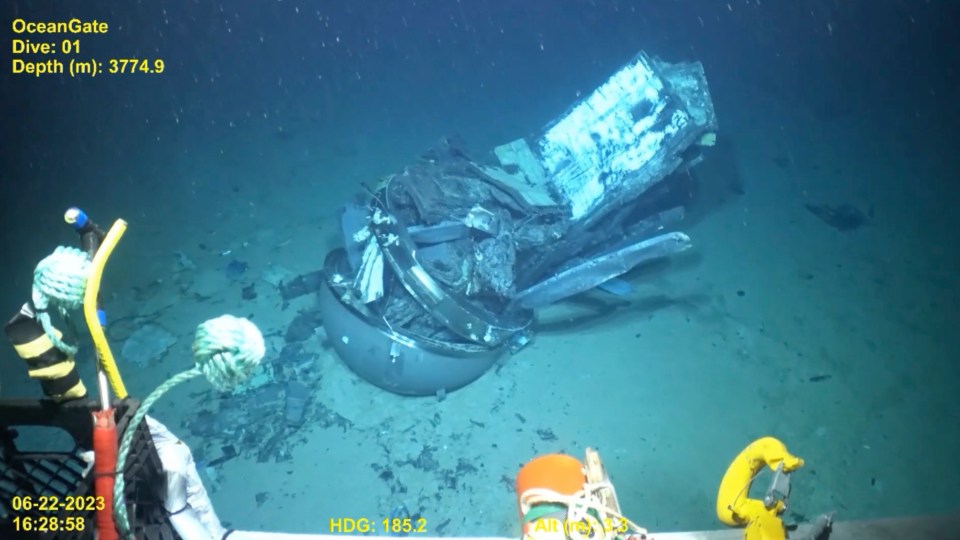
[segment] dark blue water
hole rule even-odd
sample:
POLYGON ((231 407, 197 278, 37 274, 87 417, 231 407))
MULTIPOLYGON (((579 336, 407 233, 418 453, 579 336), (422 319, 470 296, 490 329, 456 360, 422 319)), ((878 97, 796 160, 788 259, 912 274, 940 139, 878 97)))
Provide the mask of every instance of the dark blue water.
MULTIPOLYGON (((329 518, 388 518, 400 505, 437 535, 515 535, 517 528, 512 479, 521 464, 539 454, 601 448, 627 516, 654 531, 719 528, 713 511, 717 486, 729 460, 756 436, 775 435, 808 462, 797 474, 788 521, 803 521, 835 509, 842 520, 951 511, 958 508, 960 425, 958 189, 960 5, 954 2, 780 1, 283 1, 4 2, 0 200, 1 305, 11 316, 30 296, 34 265, 59 245, 76 245, 76 235, 61 221, 65 208, 78 204, 105 227, 122 217, 130 226, 107 270, 102 299, 111 319, 125 321, 109 332, 116 352, 140 325, 157 325, 178 340, 143 369, 119 363, 131 392, 142 398, 165 378, 192 365, 190 344, 196 324, 226 312, 251 318, 268 338, 263 370, 243 393, 222 397, 197 380, 162 401, 153 415, 190 444, 203 467, 219 516, 233 528, 326 533, 329 518), (339 207, 419 157, 443 136, 458 135, 478 154, 519 137, 536 134, 642 50, 671 62, 702 62, 720 125, 717 144, 696 169, 698 191, 681 228, 693 238, 693 253, 668 265, 632 273, 614 295, 595 293, 541 314, 538 341, 469 387, 438 400, 394 397, 354 377, 331 351, 312 297, 284 298, 277 285, 320 268, 326 251, 340 243, 339 207), (107 22, 107 33, 83 35, 15 34, 15 21, 66 21, 72 18, 107 22), (97 61, 99 75, 13 73, 29 62, 97 61), (12 53, 27 40, 62 51, 45 55, 12 53), (285 403, 290 380, 310 388, 308 400, 285 403), (299 428, 282 420, 292 406, 299 428)), ((0 350, 1 397, 41 395, 12 349, 0 350)), ((88 347, 78 360, 88 388, 95 388, 88 347)))

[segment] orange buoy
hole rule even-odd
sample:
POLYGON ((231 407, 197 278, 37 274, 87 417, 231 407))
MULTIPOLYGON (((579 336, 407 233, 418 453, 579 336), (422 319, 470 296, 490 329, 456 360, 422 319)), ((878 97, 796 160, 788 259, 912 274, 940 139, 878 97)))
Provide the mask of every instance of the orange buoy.
POLYGON ((582 463, 577 459, 571 456, 563 454, 548 454, 534 458, 522 467, 515 478, 515 488, 521 521, 524 517, 521 500, 524 493, 532 489, 547 489, 563 495, 572 495, 582 490, 586 480, 582 463))

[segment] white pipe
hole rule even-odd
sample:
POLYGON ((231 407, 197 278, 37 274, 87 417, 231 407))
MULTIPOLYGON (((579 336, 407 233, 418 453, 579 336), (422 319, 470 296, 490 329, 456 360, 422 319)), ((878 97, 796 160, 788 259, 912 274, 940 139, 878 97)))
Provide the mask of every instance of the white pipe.
MULTIPOLYGON (((227 540, 352 540, 395 539, 399 537, 380 536, 311 534, 296 534, 249 531, 234 531, 229 535, 227 540)), ((743 536, 742 530, 736 529, 731 530, 669 533, 648 534, 647 538, 651 540, 740 540, 743 536)), ((411 535, 406 537, 415 540, 518 540, 517 538, 499 537, 424 537, 411 535)))
POLYGON ((110 399, 109 386, 105 372, 100 368, 100 364, 98 363, 97 377, 101 411, 107 411, 110 407, 110 399))
MULTIPOLYGON (((350 540, 393 539, 398 537, 381 536, 310 534, 296 534, 249 531, 234 531, 229 535, 227 540, 350 540)), ((743 536, 742 530, 735 529, 720 531, 710 531, 648 534, 647 538, 651 540, 724 540, 733 539, 740 540, 743 536)), ((407 537, 416 540, 518 540, 517 538, 499 537, 426 537, 411 535, 407 537)))

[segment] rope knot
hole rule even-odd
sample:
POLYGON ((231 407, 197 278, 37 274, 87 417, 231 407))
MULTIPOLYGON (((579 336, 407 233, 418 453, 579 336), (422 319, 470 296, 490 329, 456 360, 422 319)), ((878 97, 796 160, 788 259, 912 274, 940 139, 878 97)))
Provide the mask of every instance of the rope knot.
POLYGON ((36 316, 48 337, 56 348, 70 355, 76 354, 76 347, 67 344, 60 339, 60 333, 53 327, 48 309, 53 306, 64 316, 68 310, 82 307, 86 287, 86 282, 91 270, 91 260, 85 252, 77 248, 60 246, 50 255, 41 260, 35 268, 32 292, 32 302, 36 311, 36 316))
POLYGON ((247 379, 265 355, 265 344, 261 331, 248 319, 225 315, 200 323, 197 328, 193 345, 194 356, 197 366, 214 387, 221 391, 228 391, 247 379))

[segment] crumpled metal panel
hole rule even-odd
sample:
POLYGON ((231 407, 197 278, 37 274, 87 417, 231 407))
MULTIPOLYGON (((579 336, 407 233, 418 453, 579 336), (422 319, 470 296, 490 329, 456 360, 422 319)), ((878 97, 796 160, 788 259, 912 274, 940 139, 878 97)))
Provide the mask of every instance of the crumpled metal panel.
POLYGON ((625 273, 641 263, 675 254, 690 248, 690 238, 686 235, 677 231, 658 236, 599 255, 565 270, 517 294, 514 300, 519 306, 530 309, 542 307, 579 293, 585 292, 625 273))
MULTIPOLYGON (((693 105, 691 100, 680 99, 671 85, 661 77, 659 65, 641 53, 544 131, 537 144, 550 184, 568 206, 571 219, 595 221, 603 210, 610 207, 609 202, 619 198, 633 198, 667 175, 681 163, 680 152, 715 124, 712 108, 690 111, 687 107, 693 105)), ((695 83, 703 69, 688 69, 680 72, 685 78, 678 77, 678 81, 705 88, 705 82, 701 85, 695 83)))

